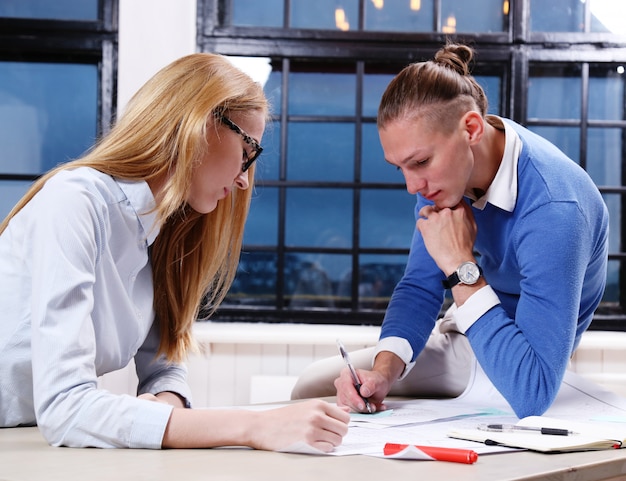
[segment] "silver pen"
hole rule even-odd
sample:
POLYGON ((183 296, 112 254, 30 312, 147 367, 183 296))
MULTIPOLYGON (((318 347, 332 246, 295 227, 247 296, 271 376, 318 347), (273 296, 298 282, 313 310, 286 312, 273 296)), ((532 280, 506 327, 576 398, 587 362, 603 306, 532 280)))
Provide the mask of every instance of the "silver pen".
POLYGON ((357 392, 364 402, 368 413, 372 414, 372 409, 369 400, 365 397, 361 395, 360 391, 361 383, 359 378, 354 367, 351 362, 348 354, 342 342, 337 338, 337 345, 339 349, 340 353, 344 360, 349 370, 353 380, 353 383, 357 392))
POLYGON ((565 429, 557 428, 523 426, 511 424, 484 424, 477 426, 479 430, 495 432, 504 432, 527 431, 531 431, 546 435, 553 435, 566 436, 576 434, 575 432, 565 429))

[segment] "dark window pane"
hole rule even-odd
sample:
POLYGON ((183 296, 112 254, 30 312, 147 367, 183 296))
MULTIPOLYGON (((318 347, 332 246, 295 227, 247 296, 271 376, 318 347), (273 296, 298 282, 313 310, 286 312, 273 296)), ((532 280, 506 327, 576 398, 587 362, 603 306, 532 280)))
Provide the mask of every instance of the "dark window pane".
POLYGON ((2 221, 8 214, 21 197, 25 194, 31 183, 26 181, 6 181, 0 180, 0 221, 2 221))
POLYGON ((548 66, 534 65, 530 70, 528 89, 528 117, 543 119, 580 119, 581 115, 581 86, 580 69, 579 65, 571 66, 548 66))
POLYGON ((0 17, 30 18, 37 19, 72 20, 93 21, 98 20, 98 0, 2 0, 0 3, 0 17))
POLYGON ((395 74, 366 74, 363 79, 363 116, 376 116, 382 95, 395 74))
POLYGON ((358 30, 358 0, 344 0, 339 3, 335 0, 292 0, 291 5, 291 27, 296 28, 338 30, 346 31, 351 30, 358 30))
POLYGON ((289 256, 290 262, 286 264, 285 279, 285 294, 290 308, 323 307, 329 308, 338 306, 337 292, 340 281, 350 269, 351 263, 351 257, 347 255, 325 254, 301 254, 289 256))
POLYGON ((589 128, 588 135, 587 158, 586 169, 594 181, 597 185, 620 186, 622 177, 621 169, 622 161, 622 141, 624 134, 623 129, 613 128, 589 128))
POLYGON ((374 309, 385 309, 388 303, 394 288, 403 275, 407 259, 407 256, 395 255, 363 255, 359 259, 360 263, 359 267, 360 271, 358 291, 359 295, 359 308, 374 309))
POLYGON ((290 74, 289 102, 288 111, 290 115, 355 115, 356 86, 354 74, 309 72, 299 72, 290 74))
POLYGON ((442 26, 441 31, 444 33, 467 32, 501 32, 507 30, 507 19, 509 11, 509 2, 501 0, 442 0, 442 26))
POLYGON ((584 2, 577 0, 530 0, 530 27, 532 31, 539 32, 582 32, 584 29, 584 2))
POLYGON ((406 190, 378 190, 364 189, 361 196, 360 231, 360 242, 363 247, 394 248, 409 248, 415 227, 414 209, 416 200, 415 196, 408 194, 406 190))
POLYGON ((620 284, 619 275, 620 263, 619 261, 609 260, 608 263, 607 283, 603 297, 602 301, 605 302, 616 303, 620 301, 620 284))
POLYGON ((579 154, 580 150, 580 129, 575 127, 563 127, 541 126, 533 126, 529 129, 553 143, 569 157, 577 163, 581 162, 579 154))
POLYGON ((284 0, 263 0, 262 2, 258 0, 233 0, 233 25, 242 26, 282 27, 284 14, 283 8, 284 0))
POLYGON ((362 126, 362 181, 367 182, 404 183, 404 178, 401 172, 394 166, 388 163, 384 159, 384 153, 380 143, 379 136, 376 124, 372 123, 364 123, 362 126))
POLYGON ((255 180, 276 180, 279 176, 280 150, 280 139, 281 131, 279 122, 268 122, 262 138, 263 152, 256 162, 256 167, 255 180))
POLYGON ((264 91, 270 105, 270 109, 273 114, 278 115, 281 113, 282 84, 282 72, 274 67, 277 66, 272 65, 273 68, 264 86, 264 91))
POLYGON ((365 29, 378 31, 431 32, 434 30, 434 15, 433 0, 408 0, 404 2, 377 0, 365 1, 365 29))
POLYGON ((274 306, 276 302, 277 257, 277 254, 269 252, 243 252, 240 258, 237 275, 224 301, 224 305, 236 305, 240 304, 249 305, 274 306))
POLYGON ((352 191, 347 189, 321 188, 317 189, 301 188, 290 188, 287 193, 286 230, 286 245, 297 246, 341 248, 350 248, 352 244, 352 220, 353 216, 352 201, 352 191))
POLYGON ((621 247, 620 236, 620 227, 623 222, 622 215, 622 209, 621 204, 623 201, 621 194, 608 194, 604 193, 603 197, 609 211, 609 253, 619 252, 621 247))
POLYGON ((626 104, 624 86, 624 66, 614 66, 616 65, 602 66, 597 65, 590 68, 589 94, 589 119, 596 120, 623 120, 626 118, 624 114, 626 104))
POLYGON ((34 63, 0 62, 0 143, 4 152, 0 159, 0 172, 16 174, 40 174, 58 164, 79 156, 94 142, 96 134, 97 115, 98 69, 93 65, 34 63))
POLYGON ((353 179, 354 165, 354 125, 349 123, 290 123, 288 129, 288 180, 310 180, 349 181, 353 179))
POLYGON ((496 76, 486 76, 474 75, 475 79, 481 86, 485 92, 488 102, 488 114, 500 115, 500 99, 501 95, 500 91, 501 87, 501 79, 496 76))
POLYGON ((278 237, 278 189, 276 188, 261 186, 257 186, 254 191, 251 203, 249 215, 246 222, 244 241, 244 245, 276 245, 278 237))

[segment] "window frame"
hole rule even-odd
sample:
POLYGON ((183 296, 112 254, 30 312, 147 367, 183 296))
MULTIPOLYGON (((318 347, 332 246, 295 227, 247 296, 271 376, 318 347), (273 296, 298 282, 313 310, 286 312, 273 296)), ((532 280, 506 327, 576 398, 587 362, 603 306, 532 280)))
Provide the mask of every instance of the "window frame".
MULTIPOLYGON (((68 63, 96 65, 98 69, 97 137, 108 132, 116 114, 118 39, 118 0, 98 0, 98 20, 89 21, 56 20, 4 17, 0 17, 0 61, 68 63)), ((0 180, 34 181, 39 175, 21 174, 8 174, 0 172, 0 180)))
MULTIPOLYGON (((468 42, 477 49, 476 65, 495 63, 505 65, 501 88, 501 114, 523 125, 536 125, 535 120, 527 118, 529 68, 532 63, 578 63, 588 70, 589 63, 626 63, 626 39, 622 36, 604 33, 530 32, 530 0, 512 0, 509 14, 508 31, 488 34, 446 34, 435 32, 406 33, 362 31, 364 0, 360 0, 360 30, 347 32, 320 30, 228 26, 232 17, 231 0, 198 0, 198 49, 227 55, 281 58, 287 63, 303 59, 316 60, 351 61, 357 63, 357 71, 363 74, 364 62, 411 62, 430 58, 448 39, 468 42)), ((343 310, 275 308, 224 306, 218 310, 214 319, 277 322, 341 323, 348 324, 381 324, 384 311, 362 311, 356 307, 357 302, 353 297, 352 308, 343 310)), ((608 259, 620 261, 620 298, 618 306, 602 305, 595 314, 591 329, 614 330, 626 330, 626 254, 624 250, 626 229, 626 151, 622 157, 622 185, 618 187, 598 186, 601 192, 621 195, 620 247, 618 252, 611 252, 608 259)), ((388 185, 361 183, 350 186, 356 190, 368 188, 395 188, 388 185)), ((586 106, 588 82, 584 80, 581 103, 583 112, 587 112, 586 106)), ((294 184, 277 181, 264 181, 263 185, 285 188, 294 184)), ((590 29, 590 6, 585 2, 585 31, 590 29)), ((586 159, 586 139, 581 140, 581 165, 586 159)), ((581 133, 584 137, 589 120, 582 117, 581 133)), ((369 253, 369 249, 360 248, 353 255, 356 260, 359 254, 369 253)), ((359 156, 360 138, 355 138, 355 155, 359 156)), ((278 252, 290 251, 279 239, 278 252)), ((288 18, 290 0, 286 0, 285 18, 288 18)), ((364 120, 357 111, 355 121, 357 125, 364 120)), ((618 125, 626 131, 626 119, 618 125)), ((286 110, 282 107, 281 116, 286 117, 286 110)), ((282 291, 280 284, 277 288, 279 298, 282 291)), ((353 259, 353 267, 358 267, 358 262, 353 259)), ((333 252, 328 249, 320 249, 324 252, 333 252)), ((284 222, 284 215, 278 222, 284 222)))

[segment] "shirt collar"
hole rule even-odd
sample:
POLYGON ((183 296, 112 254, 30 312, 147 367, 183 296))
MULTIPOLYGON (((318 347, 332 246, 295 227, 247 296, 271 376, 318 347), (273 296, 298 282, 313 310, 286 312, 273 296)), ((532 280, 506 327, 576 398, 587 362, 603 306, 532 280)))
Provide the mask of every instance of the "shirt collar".
POLYGON ((152 244, 158 235, 160 226, 157 223, 156 203, 151 190, 146 181, 130 181, 119 179, 115 179, 120 188, 124 193, 130 205, 137 215, 145 234, 148 247, 152 244))
POLYGON ((505 148, 500 166, 493 180, 486 193, 473 203, 473 207, 483 210, 486 204, 489 203, 499 208, 509 212, 514 210, 517 198, 517 166, 519 157, 522 147, 522 143, 520 138, 513 128, 499 117, 490 115, 485 119, 494 127, 505 132, 505 148))

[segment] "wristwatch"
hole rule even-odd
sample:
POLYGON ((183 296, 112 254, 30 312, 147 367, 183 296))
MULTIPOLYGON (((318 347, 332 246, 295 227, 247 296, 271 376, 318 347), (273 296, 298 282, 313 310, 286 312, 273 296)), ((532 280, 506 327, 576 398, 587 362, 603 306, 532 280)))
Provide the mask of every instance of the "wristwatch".
POLYGON ((476 263, 469 261, 462 263, 447 279, 442 281, 444 288, 449 289, 460 283, 468 285, 472 285, 476 283, 482 274, 482 269, 476 263))

